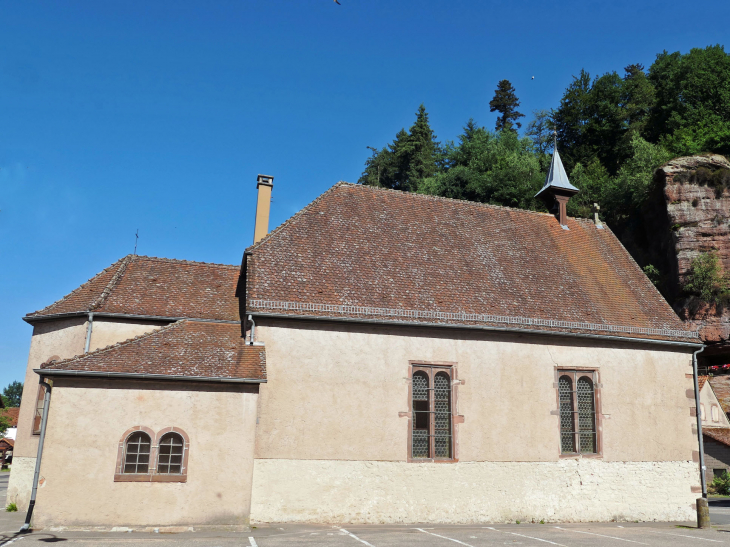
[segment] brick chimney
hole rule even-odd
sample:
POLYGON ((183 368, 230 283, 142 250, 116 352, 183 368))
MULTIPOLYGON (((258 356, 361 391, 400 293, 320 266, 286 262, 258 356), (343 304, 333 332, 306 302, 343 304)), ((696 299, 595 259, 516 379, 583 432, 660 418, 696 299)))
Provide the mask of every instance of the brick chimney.
POLYGON ((255 221, 254 244, 258 242, 265 237, 268 233, 269 218, 271 197, 274 177, 259 174, 257 178, 257 188, 258 192, 256 214, 255 221))

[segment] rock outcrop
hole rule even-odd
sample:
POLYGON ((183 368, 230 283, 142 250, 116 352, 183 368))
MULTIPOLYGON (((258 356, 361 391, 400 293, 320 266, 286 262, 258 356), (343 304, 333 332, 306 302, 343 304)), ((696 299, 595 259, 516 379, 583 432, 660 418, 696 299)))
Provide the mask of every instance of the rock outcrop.
POLYGON ((730 161, 719 155, 701 155, 674 159, 657 170, 658 183, 662 183, 675 257, 670 262, 669 274, 677 299, 674 306, 681 317, 699 328, 704 342, 730 346, 730 310, 727 306, 705 303, 694 297, 682 297, 679 290, 689 271, 693 259, 703 252, 713 251, 717 254, 725 271, 730 273, 730 161))

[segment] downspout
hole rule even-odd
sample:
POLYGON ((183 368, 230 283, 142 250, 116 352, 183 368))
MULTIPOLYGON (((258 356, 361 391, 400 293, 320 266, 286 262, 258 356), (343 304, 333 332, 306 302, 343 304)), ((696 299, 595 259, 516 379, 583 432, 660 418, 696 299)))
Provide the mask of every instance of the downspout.
POLYGON ((88 321, 84 354, 89 352, 91 337, 93 328, 93 312, 88 313, 88 321))
POLYGON ((251 322, 250 335, 250 342, 249 340, 250 345, 254 345, 255 337, 255 323, 251 314, 249 314, 247 319, 251 322))
POLYGON ((702 420, 700 408, 700 398, 698 378, 697 355, 706 349, 704 345, 701 349, 693 353, 693 375, 696 410, 696 415, 698 438, 701 479, 702 497, 707 499, 706 470, 704 455, 704 450, 702 432, 702 420))
POLYGON ((31 497, 25 521, 19 532, 27 532, 30 528, 30 524, 36 500, 37 490, 40 474, 41 460, 42 456, 50 402, 51 390, 51 385, 43 381, 43 377, 40 377, 39 384, 45 387, 44 402, 41 424, 40 435, 33 482, 31 497))

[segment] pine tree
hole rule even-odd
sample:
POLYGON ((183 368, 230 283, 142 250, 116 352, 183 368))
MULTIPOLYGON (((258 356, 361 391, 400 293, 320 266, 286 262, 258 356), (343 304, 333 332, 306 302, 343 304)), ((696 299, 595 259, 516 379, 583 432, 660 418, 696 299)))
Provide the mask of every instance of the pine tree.
POLYGON ((490 102, 490 112, 498 112, 502 115, 497 118, 495 131, 508 130, 515 130, 514 127, 521 128, 521 123, 516 121, 525 115, 517 111, 517 107, 519 107, 520 103, 515 94, 515 89, 507 79, 499 81, 494 97, 490 102))

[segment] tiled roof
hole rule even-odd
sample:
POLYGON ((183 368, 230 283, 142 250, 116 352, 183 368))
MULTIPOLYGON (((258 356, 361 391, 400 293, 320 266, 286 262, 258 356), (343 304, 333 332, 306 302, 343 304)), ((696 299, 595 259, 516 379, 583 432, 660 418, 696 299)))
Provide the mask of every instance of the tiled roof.
POLYGON ((471 324, 563 332, 583 332, 699 342, 695 334, 684 325, 609 229, 598 229, 590 220, 568 219, 569 230, 562 229, 553 215, 496 206, 343 183, 339 183, 248 250, 246 309, 254 312, 344 318, 360 318, 456 324, 471 324))
POLYGON ((89 373, 99 373, 172 376, 192 378, 216 378, 266 380, 265 350, 263 346, 248 346, 242 337, 240 324, 183 320, 135 338, 74 358, 41 364, 41 368, 46 371, 77 371, 89 373))
POLYGON ((7 407, 7 408, 0 410, 0 414, 10 417, 11 422, 9 427, 17 427, 18 423, 19 407, 7 407))
POLYGON ((2 437, 4 438, 0 438, 0 444, 5 443, 11 448, 14 448, 14 441, 13 439, 2 437))
POLYGON ((726 414, 730 412, 730 375, 723 375, 719 376, 714 376, 709 380, 715 394, 723 410, 726 414))
POLYGON ((730 446, 730 429, 726 428, 711 428, 703 427, 702 429, 703 437, 707 437, 711 439, 721 443, 727 446, 730 446))
POLYGON ((26 315, 27 320, 50 315, 86 312, 96 312, 165 317, 229 320, 236 321, 240 320, 237 300, 235 294, 240 268, 236 266, 185 261, 134 255, 128 255, 100 273, 58 301, 43 309, 26 315))

